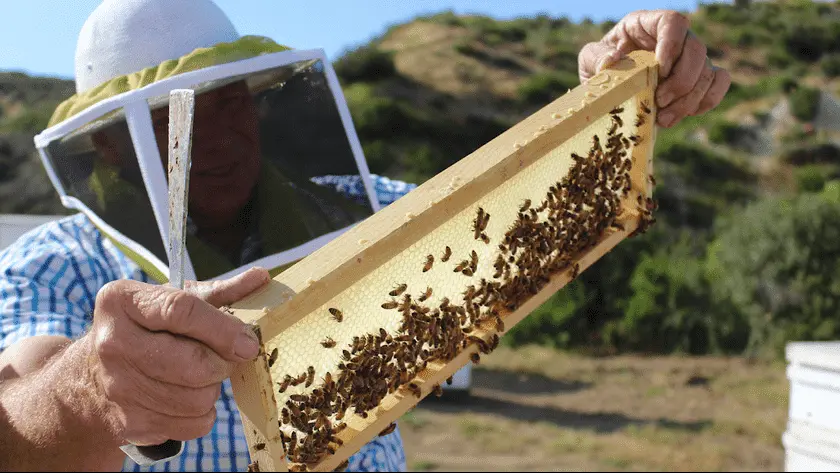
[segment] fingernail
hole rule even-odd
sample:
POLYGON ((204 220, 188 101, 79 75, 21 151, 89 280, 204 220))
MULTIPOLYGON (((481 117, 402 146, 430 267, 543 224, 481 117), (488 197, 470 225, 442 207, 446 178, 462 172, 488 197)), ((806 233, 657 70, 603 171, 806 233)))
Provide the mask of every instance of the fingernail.
POLYGON ((671 125, 674 118, 674 117, 673 113, 669 112, 664 112, 659 116, 659 120, 662 125, 662 126, 667 127, 671 125))
POLYGON ((259 342, 250 327, 244 326, 241 333, 240 333, 235 341, 234 348, 235 354, 239 357, 246 360, 251 360, 255 358, 259 352, 259 342))

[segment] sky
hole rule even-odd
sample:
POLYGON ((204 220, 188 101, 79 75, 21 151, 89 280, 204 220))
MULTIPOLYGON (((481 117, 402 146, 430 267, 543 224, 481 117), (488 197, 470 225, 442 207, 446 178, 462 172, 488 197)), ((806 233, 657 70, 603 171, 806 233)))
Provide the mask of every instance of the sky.
MULTIPOLYGON (((530 0, 220 0, 214 0, 228 16, 241 35, 252 34, 267 36, 282 44, 301 49, 323 48, 331 59, 337 58, 343 51, 366 42, 385 31, 390 25, 402 23, 420 15, 450 10, 458 14, 479 13, 502 19, 545 13, 553 17, 566 16, 577 22, 587 17, 597 21, 609 19, 617 20, 633 10, 662 8, 691 11, 697 7, 697 0, 530 0)), ((0 33, 0 70, 24 71, 31 74, 71 78, 77 36, 88 15, 99 5, 100 0, 0 0, 0 8, 5 18, 0 33)))

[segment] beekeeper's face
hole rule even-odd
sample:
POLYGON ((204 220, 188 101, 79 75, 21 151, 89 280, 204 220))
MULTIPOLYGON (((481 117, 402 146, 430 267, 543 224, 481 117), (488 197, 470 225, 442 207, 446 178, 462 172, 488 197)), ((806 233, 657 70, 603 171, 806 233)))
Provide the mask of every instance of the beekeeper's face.
MULTIPOLYGON (((216 228, 231 225, 250 197, 258 178, 261 162, 257 111, 251 94, 245 82, 237 82, 196 96, 194 127, 192 145, 192 169, 190 174, 189 209, 191 217, 200 228, 216 228)), ((152 111, 154 129, 161 156, 165 167, 167 163, 168 124, 169 108, 165 107, 152 111)))

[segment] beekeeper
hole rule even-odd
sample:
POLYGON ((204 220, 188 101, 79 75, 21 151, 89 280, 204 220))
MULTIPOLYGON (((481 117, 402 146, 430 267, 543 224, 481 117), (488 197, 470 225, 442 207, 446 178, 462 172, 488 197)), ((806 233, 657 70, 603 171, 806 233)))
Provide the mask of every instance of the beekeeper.
MULTIPOLYGON (((218 309, 263 286, 276 274, 414 187, 369 174, 334 72, 320 52, 290 49, 263 37, 239 35, 223 12, 209 0, 106 0, 92 13, 79 34, 75 62, 76 94, 57 108, 49 127, 34 140, 50 177, 65 205, 79 213, 29 232, 0 256, 0 468, 25 470, 140 469, 118 448, 127 444, 152 445, 171 439, 187 441, 184 452, 155 470, 245 470, 249 462, 246 442, 228 379, 233 365, 256 357, 259 345, 247 327, 218 309), (214 282, 188 283, 183 291, 161 285, 168 280, 166 159, 169 91, 187 87, 196 91, 186 264, 187 279, 214 282)), ((674 12, 654 11, 629 14, 600 42, 587 45, 579 55, 582 80, 634 49, 656 50, 663 79, 657 93, 660 126, 668 126, 717 106, 729 86, 729 74, 708 62, 704 45, 688 31, 688 19, 674 12)), ((351 458, 351 471, 396 471, 407 467, 398 431, 373 441, 351 458)))

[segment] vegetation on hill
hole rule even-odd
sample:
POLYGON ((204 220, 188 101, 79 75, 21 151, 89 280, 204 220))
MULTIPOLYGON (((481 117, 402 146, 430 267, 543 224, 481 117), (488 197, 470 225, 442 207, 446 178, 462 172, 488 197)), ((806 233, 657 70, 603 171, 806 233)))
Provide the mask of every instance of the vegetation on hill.
MULTIPOLYGON (((702 5, 692 16, 692 30, 707 42, 712 59, 732 72, 734 83, 723 104, 711 114, 686 120, 672 129, 660 130, 656 148, 658 223, 649 234, 625 242, 556 295, 505 339, 512 345, 531 342, 610 353, 618 351, 775 354, 790 339, 830 339, 840 337, 840 324, 829 322, 840 308, 840 296, 831 278, 837 274, 836 209, 840 171, 840 141, 824 111, 826 94, 840 93, 840 4, 790 1, 702 5)), ((577 53, 584 44, 598 39, 614 25, 541 16, 504 21, 445 12, 393 27, 370 43, 342 55, 335 64, 372 172, 419 183, 454 163, 577 84, 577 53)), ((56 103, 73 91, 72 82, 0 72, 0 212, 57 212, 57 205, 31 146, 31 135, 42 128, 56 103), (26 187, 11 184, 33 178, 26 187)))

